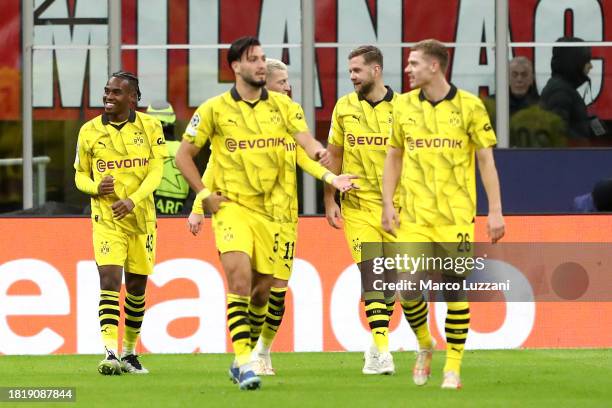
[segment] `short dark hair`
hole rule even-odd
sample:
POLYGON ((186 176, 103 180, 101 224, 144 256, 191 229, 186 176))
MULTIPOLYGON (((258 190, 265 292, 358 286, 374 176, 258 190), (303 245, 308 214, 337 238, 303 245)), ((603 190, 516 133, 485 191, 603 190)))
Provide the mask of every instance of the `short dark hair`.
POLYGON ((252 36, 247 36, 236 39, 231 45, 227 56, 228 63, 231 67, 232 62, 240 60, 245 52, 251 47, 256 46, 260 46, 261 44, 258 39, 252 36))
POLYGON ((361 45, 350 52, 348 58, 349 60, 355 57, 359 56, 363 56, 364 60, 366 64, 376 63, 382 67, 383 67, 383 57, 382 53, 380 49, 372 45, 361 45))
POLYGON ((141 97, 141 92, 139 88, 139 81, 135 74, 125 71, 118 71, 112 74, 111 73, 111 78, 114 77, 126 80, 128 83, 136 93, 137 95, 137 100, 140 101, 141 97))
POLYGON ((437 40, 433 39, 427 39, 418 42, 410 48, 414 51, 421 51, 423 54, 438 60, 442 73, 445 73, 448 66, 449 58, 447 47, 441 42, 437 40))

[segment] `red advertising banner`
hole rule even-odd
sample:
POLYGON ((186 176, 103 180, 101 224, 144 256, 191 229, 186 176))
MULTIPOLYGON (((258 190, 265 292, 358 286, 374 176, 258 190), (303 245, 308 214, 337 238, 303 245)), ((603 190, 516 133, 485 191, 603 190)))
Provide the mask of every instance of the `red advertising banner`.
MULTIPOLYGON (((98 353, 102 350, 97 315, 99 289, 97 269, 93 260, 90 220, 81 218, 47 219, 0 218, 0 234, 3 238, 0 248, 0 354, 98 353)), ((138 351, 162 353, 223 352, 231 350, 225 322, 225 280, 218 259, 208 218, 201 235, 193 238, 187 230, 185 219, 167 218, 159 220, 157 263, 148 285, 147 310, 138 351)), ((364 350, 370 343, 370 334, 361 312, 359 273, 352 261, 342 231, 332 229, 323 218, 301 218, 296 258, 288 296, 287 309, 274 349, 280 351, 319 351, 364 350)), ((502 302, 471 303, 472 321, 466 348, 476 349, 574 347, 612 347, 612 302, 597 301, 585 302, 502 302)), ((539 244, 559 242, 572 243, 611 243, 612 216, 514 216, 506 218, 508 234, 503 241, 539 244)), ((398 309, 392 319, 390 342, 392 350, 416 348, 416 340, 398 309)), ((445 303, 434 303, 430 312, 430 329, 443 348, 445 303)), ((546 276, 559 265, 542 262, 536 265, 546 276)), ((484 217, 477 220, 477 241, 484 240, 484 217)))
MULTIPOLYGON (((226 51, 217 49, 217 44, 228 44, 240 36, 253 35, 260 38, 269 57, 280 58, 288 63, 295 97, 300 102, 301 28, 301 2, 297 0, 235 0, 213 1, 155 0, 149 1, 123 0, 122 5, 122 42, 130 48, 122 51, 123 68, 136 72, 141 79, 144 106, 154 100, 168 100, 174 105, 179 118, 185 120, 202 101, 227 89, 234 78, 225 60, 226 51), (185 44, 202 48, 182 49, 165 49, 171 44, 185 44)), ((318 0, 315 5, 316 21, 316 86, 317 120, 326 122, 338 97, 352 90, 347 74, 346 55, 355 44, 372 43, 381 45, 385 58, 385 79, 397 91, 409 90, 403 72, 407 51, 396 44, 434 38, 450 43, 453 51, 448 76, 457 86, 483 95, 495 93, 495 1, 448 0, 441 11, 439 3, 426 0, 388 0, 384 1, 318 0)), ((36 3, 34 35, 34 95, 35 119, 88 119, 100 113, 102 89, 107 78, 108 62, 108 10, 105 2, 94 0, 52 0, 36 3), (35 46, 93 46, 88 49, 42 49, 35 46)), ((604 42, 610 38, 612 3, 595 0, 510 0, 509 5, 510 27, 509 37, 512 42, 549 44, 564 35, 573 35, 592 42, 604 42)), ((19 97, 20 36, 21 24, 19 0, 7 0, 0 18, 0 35, 3 45, 0 55, 0 91, 19 97)), ((612 47, 593 47, 593 65, 589 97, 593 102, 591 108, 603 119, 612 119, 612 93, 609 88, 610 65, 605 61, 612 56, 612 47)), ((525 55, 534 62, 537 88, 541 91, 550 75, 551 46, 512 47, 512 56, 525 55)), ((13 103, 0 106, 0 119, 19 119, 13 103)))

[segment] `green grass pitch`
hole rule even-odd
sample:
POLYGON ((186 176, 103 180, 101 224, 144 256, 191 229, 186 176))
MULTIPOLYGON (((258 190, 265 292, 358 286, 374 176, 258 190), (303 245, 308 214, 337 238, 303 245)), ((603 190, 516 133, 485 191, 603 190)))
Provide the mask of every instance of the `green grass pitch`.
POLYGON ((612 349, 573 349, 569 350, 535 350, 469 351, 465 354, 462 372, 463 390, 440 390, 444 352, 435 352, 432 377, 426 386, 418 387, 412 383, 411 372, 414 356, 411 352, 394 352, 397 373, 393 376, 365 376, 361 374, 362 353, 274 353, 273 360, 277 376, 263 378, 263 388, 258 391, 241 391, 228 379, 227 370, 232 358, 230 354, 158 355, 144 355, 140 360, 152 372, 146 376, 128 375, 102 377, 96 369, 99 356, 87 355, 21 356, 0 356, 0 387, 76 386, 76 403, 0 403, 0 408, 7 406, 131 407, 283 407, 439 407, 451 408, 466 407, 599 407, 612 406, 612 349))

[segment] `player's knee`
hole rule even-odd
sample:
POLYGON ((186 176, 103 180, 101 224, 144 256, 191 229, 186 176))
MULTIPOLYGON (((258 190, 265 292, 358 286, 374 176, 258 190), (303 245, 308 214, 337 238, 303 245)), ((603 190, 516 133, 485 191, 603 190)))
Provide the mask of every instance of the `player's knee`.
POLYGON ((274 277, 272 283, 272 287, 275 288, 279 289, 288 288, 288 280, 281 279, 274 277))
POLYGON ((266 275, 258 274, 254 280, 251 293, 252 302, 257 305, 265 305, 268 301, 270 290, 273 280, 271 275, 266 275))
POLYGON ((467 300, 467 294, 463 287, 463 281, 466 279, 462 277, 447 276, 443 274, 443 282, 447 285, 444 287, 451 287, 450 289, 444 290, 443 295, 445 302, 462 302, 467 300), (452 289, 454 288, 460 288, 458 289, 452 289))
POLYGON ((136 296, 140 296, 144 294, 146 290, 147 276, 145 275, 139 275, 135 278, 129 279, 126 273, 126 288, 127 292, 131 294, 136 296))
POLYGON ((420 301, 423 296, 423 292, 419 290, 402 290, 397 292, 399 296, 399 300, 403 302, 413 302, 420 301))
POLYGON ((116 276, 109 274, 100 274, 100 286, 101 290, 120 291, 121 285, 121 277, 117 278, 116 276))
POLYGON ((233 281, 228 280, 228 288, 229 292, 240 296, 250 296, 250 287, 249 282, 245 282, 244 280, 231 280, 233 281))

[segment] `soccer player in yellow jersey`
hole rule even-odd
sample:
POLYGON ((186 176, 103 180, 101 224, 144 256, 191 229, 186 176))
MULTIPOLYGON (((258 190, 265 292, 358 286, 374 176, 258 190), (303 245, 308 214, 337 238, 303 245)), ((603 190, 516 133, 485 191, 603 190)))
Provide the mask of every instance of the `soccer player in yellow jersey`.
POLYGON ((371 45, 364 45, 353 50, 348 57, 349 72, 355 91, 340 98, 334 108, 328 140, 328 147, 332 160, 331 170, 335 172, 341 171, 357 175, 359 188, 342 194, 340 198, 342 209, 337 206, 333 189, 325 188, 326 215, 331 227, 340 228, 343 219, 345 235, 354 261, 360 267, 366 317, 372 334, 372 346, 364 354, 365 362, 362 372, 366 374, 393 374, 395 370, 392 356, 389 351, 389 321, 393 311, 395 300, 394 291, 386 291, 374 282, 386 278, 372 274, 371 262, 374 255, 373 251, 362 251, 362 243, 374 243, 394 242, 395 238, 381 228, 380 221, 382 210, 382 174, 387 144, 392 122, 392 110, 398 95, 384 85, 383 72, 383 55, 379 49, 371 45))
MULTIPOLYGON (((270 356, 270 349, 282 321, 285 308, 285 297, 292 272, 297 236, 298 208, 297 191, 296 164, 316 178, 331 181, 333 174, 316 161, 311 160, 300 146, 294 147, 296 143, 287 136, 287 146, 285 158, 286 190, 292 197, 283 202, 290 221, 281 223, 278 257, 274 270, 274 276, 267 305, 262 307, 249 304, 249 317, 251 321, 251 343, 254 347, 253 358, 255 373, 259 375, 275 375, 270 356)), ((266 90, 288 95, 291 89, 288 78, 288 68, 282 61, 274 59, 266 59, 266 90)))
POLYGON ((98 371, 104 375, 120 374, 124 372, 145 374, 149 371, 141 365, 135 352, 135 348, 145 312, 145 292, 148 275, 152 273, 155 262, 156 234, 156 218, 153 193, 161 181, 164 158, 168 155, 160 121, 151 116, 132 110, 140 96, 137 77, 124 71, 113 74, 106 84, 103 97, 104 113, 82 125, 79 133, 75 163, 75 181, 77 188, 91 196, 94 253, 99 272, 101 294, 99 304, 99 318, 106 357, 98 364, 98 371), (121 288, 123 271, 125 271, 126 292, 124 302, 125 322, 121 360, 118 359, 118 328, 120 315, 119 294, 121 288))
MULTIPOLYGON (((235 363, 230 368, 230 375, 241 389, 259 389, 262 380, 253 372, 251 363, 251 324, 248 312, 249 304, 264 307, 267 303, 280 244, 280 224, 291 219, 283 204, 293 196, 287 189, 286 154, 288 137, 300 144, 312 159, 319 159, 322 165, 329 164, 327 151, 309 133, 301 107, 285 95, 267 91, 264 87, 266 75, 265 56, 258 40, 253 37, 242 37, 232 43, 228 53, 228 62, 236 76, 235 86, 230 90, 203 103, 195 112, 185 132, 176 158, 178 167, 194 190, 198 191, 194 208, 204 201, 204 207, 213 213, 213 227, 217 247, 228 283, 227 308, 228 325, 235 354, 235 363), (212 186, 205 186, 192 159, 209 139, 211 143, 212 159, 212 186)), ((351 177, 329 175, 330 179, 344 192, 352 187, 351 177)), ((193 211, 189 218, 189 227, 193 234, 199 231, 203 216, 193 211)))
MULTIPOLYGON (((503 237, 505 229, 502 213, 499 182, 492 151, 496 141, 487 112, 479 98, 448 83, 444 75, 448 64, 447 48, 437 40, 424 40, 412 47, 405 71, 408 75, 412 91, 400 96, 394 107, 393 116, 393 127, 383 174, 383 205, 382 226, 388 233, 396 235, 399 242, 420 243, 428 254, 452 254, 451 247, 469 254, 474 235, 474 221, 476 213, 475 165, 476 158, 487 197, 489 206, 487 226, 488 234, 493 243, 503 237), (398 212, 393 200, 399 182, 402 209, 398 212)), ((461 389, 460 367, 469 326, 470 313, 466 294, 462 291, 448 291, 444 293, 448 308, 445 329, 447 346, 442 388, 461 389)), ((435 345, 426 324, 427 304, 421 296, 414 301, 425 318, 424 323, 415 329, 419 343, 419 349, 412 379, 418 385, 426 384, 429 376, 432 351, 435 345)), ((460 282, 466 277, 461 274, 444 271, 443 282, 460 282)), ((420 256, 420 252, 407 255, 420 256)))

